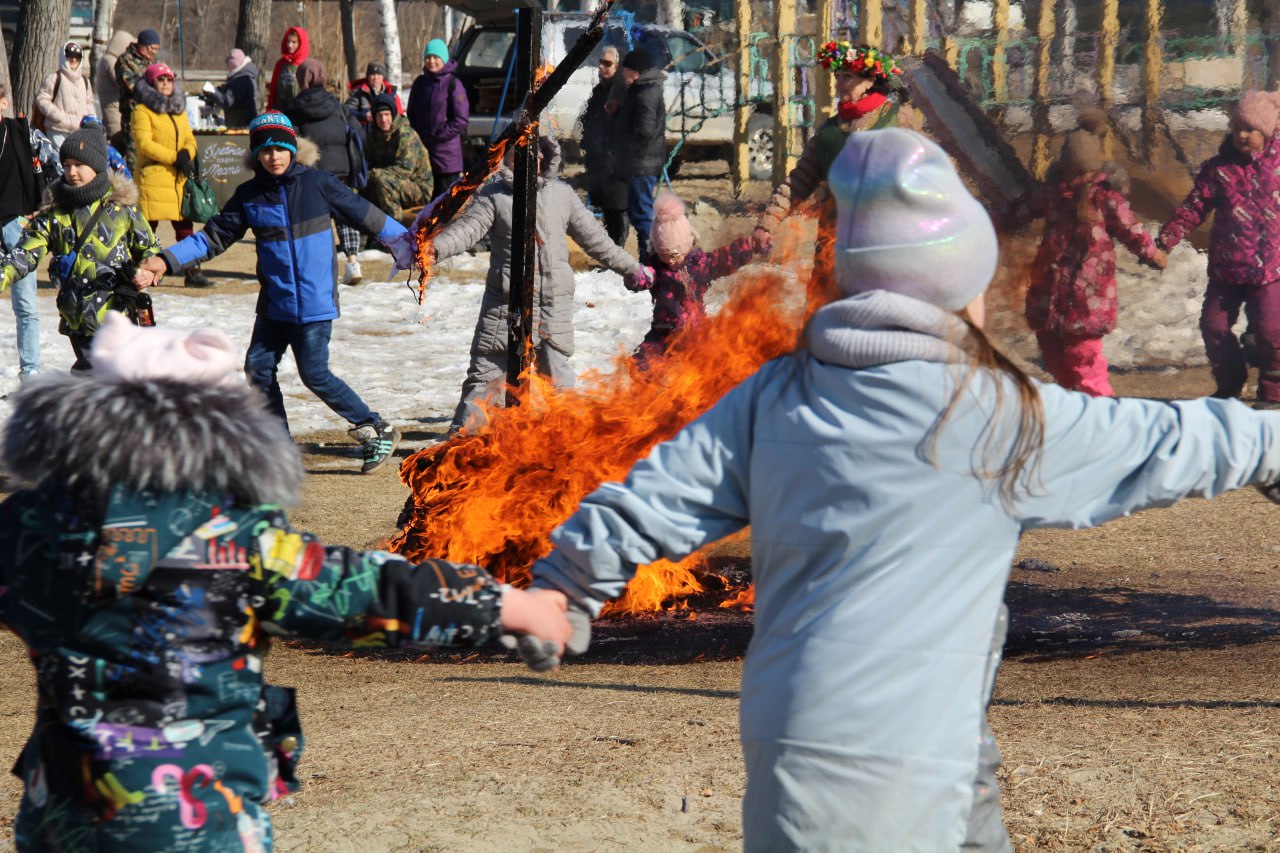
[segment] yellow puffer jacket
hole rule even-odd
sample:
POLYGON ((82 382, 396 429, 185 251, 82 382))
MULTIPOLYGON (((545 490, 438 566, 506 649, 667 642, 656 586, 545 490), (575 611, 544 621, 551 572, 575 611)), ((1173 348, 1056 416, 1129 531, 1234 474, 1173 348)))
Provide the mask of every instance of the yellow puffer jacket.
POLYGON ((139 206, 144 218, 151 222, 181 220, 181 199, 186 180, 175 167, 178 151, 183 148, 194 158, 198 149, 184 108, 185 96, 178 92, 166 98, 161 96, 142 79, 135 89, 138 98, 132 111, 131 130, 137 153, 137 167, 135 178, 140 194, 139 206))

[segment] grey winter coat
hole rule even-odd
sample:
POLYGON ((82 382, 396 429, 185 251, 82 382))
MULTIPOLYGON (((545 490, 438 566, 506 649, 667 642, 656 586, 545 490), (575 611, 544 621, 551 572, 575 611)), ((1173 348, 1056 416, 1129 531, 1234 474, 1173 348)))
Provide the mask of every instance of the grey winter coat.
MULTIPOLYGON (((573 354, 574 273, 569 264, 566 235, 572 238, 587 254, 617 273, 628 275, 638 271, 640 263, 615 244, 569 185, 556 178, 559 166, 559 148, 552 140, 544 140, 545 157, 542 174, 538 181, 536 259, 538 306, 534 331, 535 341, 544 342, 568 356, 573 354)), ((472 353, 500 353, 506 351, 508 332, 509 271, 512 242, 512 174, 504 165, 496 180, 479 191, 464 213, 436 236, 433 244, 441 260, 465 251, 487 234, 491 235, 491 258, 481 310, 472 344, 472 353)))
POLYGON ((655 176, 661 174, 666 159, 665 136, 666 111, 663 90, 666 75, 656 68, 643 73, 629 86, 614 119, 615 156, 614 161, 615 176, 624 179, 640 176, 655 176))

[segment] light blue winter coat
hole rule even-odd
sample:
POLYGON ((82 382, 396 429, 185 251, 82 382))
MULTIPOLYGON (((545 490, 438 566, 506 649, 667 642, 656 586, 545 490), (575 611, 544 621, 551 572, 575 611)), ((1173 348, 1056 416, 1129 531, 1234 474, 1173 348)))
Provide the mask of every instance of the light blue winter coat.
MULTIPOLYGON (((1010 510, 990 483, 971 474, 976 439, 991 409, 994 377, 976 383, 938 435, 935 467, 923 455, 922 443, 949 399, 957 366, 925 361, 903 361, 859 369, 837 366, 802 352, 770 362, 701 417, 636 465, 624 483, 603 484, 552 537, 558 549, 534 567, 538 584, 554 586, 593 606, 620 593, 638 563, 678 559, 751 523, 757 625, 744 665, 740 715, 749 782, 743 810, 747 850, 946 851, 960 846, 971 807, 992 635, 1019 535, 1035 527, 1085 527, 1190 495, 1203 496, 1280 477, 1279 414, 1254 411, 1236 401, 1200 400, 1171 403, 1096 398, 1041 385, 1047 434, 1037 489, 1010 510)), ((1011 405, 1000 424, 1016 427, 1011 405)))

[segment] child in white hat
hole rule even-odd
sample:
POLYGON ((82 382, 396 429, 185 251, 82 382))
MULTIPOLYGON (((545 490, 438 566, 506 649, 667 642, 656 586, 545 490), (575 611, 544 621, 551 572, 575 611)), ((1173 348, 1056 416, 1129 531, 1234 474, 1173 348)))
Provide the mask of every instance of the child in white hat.
POLYGON ((677 559, 750 524, 756 596, 755 633, 743 670, 741 729, 748 779, 742 810, 745 850, 1008 850, 993 771, 1000 759, 984 723, 1003 638, 1002 597, 1021 531, 1046 526, 1087 527, 1143 508, 1280 479, 1280 418, 1232 402, 1099 399, 1032 381, 994 347, 982 331, 982 296, 998 264, 995 229, 942 150, 915 132, 889 129, 852 134, 827 176, 837 204, 835 274, 840 297, 816 311, 807 329, 807 348, 769 362, 671 440, 656 446, 622 483, 604 484, 551 536, 557 549, 533 566, 534 586, 560 591, 571 605, 594 613, 623 590, 639 564, 677 559))
POLYGON ((290 527, 282 505, 296 501, 303 470, 289 434, 240 372, 240 358, 222 331, 139 328, 110 312, 92 345, 93 375, 41 378, 22 385, 4 433, 3 460, 14 493, 0 505, 0 621, 27 645, 38 683, 36 726, 14 769, 25 787, 13 830, 18 850, 270 850, 272 832, 264 804, 298 788, 296 768, 304 744, 292 690, 264 683, 263 664, 272 634, 381 646, 478 646, 504 633, 524 635, 524 649, 554 658, 571 634, 554 594, 499 586, 481 568, 433 560, 414 566, 394 554, 329 546, 290 527))

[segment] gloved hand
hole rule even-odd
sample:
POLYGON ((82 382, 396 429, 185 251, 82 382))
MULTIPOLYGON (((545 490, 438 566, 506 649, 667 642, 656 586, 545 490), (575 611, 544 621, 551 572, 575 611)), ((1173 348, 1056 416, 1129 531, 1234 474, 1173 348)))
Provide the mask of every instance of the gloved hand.
POLYGON ((385 242, 386 249, 393 255, 394 261, 392 275, 395 275, 401 271, 414 269, 417 265, 417 245, 416 232, 413 228, 385 242))
POLYGON ((655 274, 654 268, 641 264, 636 271, 624 276, 624 285, 628 290, 637 291, 641 291, 648 290, 652 285, 654 280, 655 274))
MULTIPOLYGON (((506 648, 518 651, 528 667, 537 672, 544 672, 557 668, 561 663, 556 644, 531 635, 518 636, 504 633, 499 640, 506 648)), ((585 653, 590 643, 590 614, 581 606, 570 599, 565 616, 572 628, 572 635, 565 646, 565 654, 575 656, 585 653)))
POLYGON ((189 152, 185 149, 180 149, 177 153, 175 164, 176 169, 187 178, 193 177, 195 172, 193 160, 189 152))
POLYGON ((212 82, 206 81, 202 87, 202 91, 206 93, 213 93, 217 91, 217 89, 212 82))

